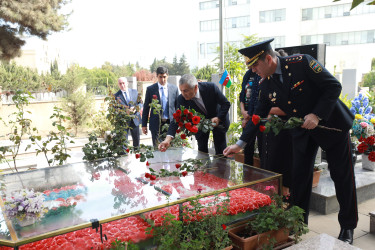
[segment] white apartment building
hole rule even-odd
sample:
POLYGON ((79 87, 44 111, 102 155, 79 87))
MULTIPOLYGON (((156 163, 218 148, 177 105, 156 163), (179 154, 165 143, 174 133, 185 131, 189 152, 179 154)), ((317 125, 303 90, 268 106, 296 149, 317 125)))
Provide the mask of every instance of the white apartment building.
MULTIPOLYGON (((283 0, 223 0, 224 42, 234 42, 243 40, 243 35, 255 34, 261 39, 276 38, 272 44, 274 48, 326 43, 326 67, 331 72, 340 72, 344 69, 357 69, 357 81, 361 81, 361 76, 371 70, 371 59, 375 57, 375 5, 365 5, 371 1, 366 1, 354 9, 350 11, 352 0, 344 0, 337 2, 330 0, 283 0)), ((219 0, 212 1, 199 1, 198 7, 200 12, 199 17, 200 28, 199 33, 199 45, 197 59, 197 64, 200 68, 211 63, 217 56, 215 48, 219 45, 219 0)))

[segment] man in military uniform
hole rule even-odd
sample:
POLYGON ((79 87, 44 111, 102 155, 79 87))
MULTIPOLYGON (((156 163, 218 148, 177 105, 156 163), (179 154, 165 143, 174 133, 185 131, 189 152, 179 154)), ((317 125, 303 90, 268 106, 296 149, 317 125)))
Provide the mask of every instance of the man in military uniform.
MULTIPOLYGON (((274 40, 270 39, 238 51, 248 59, 253 71, 262 77, 259 101, 255 113, 263 118, 267 116, 272 106, 277 106, 286 113, 287 118, 296 117, 304 119, 303 126, 291 130, 293 146, 293 160, 291 194, 292 203, 305 210, 305 222, 308 223, 309 204, 312 187, 313 166, 319 145, 326 152, 328 165, 331 177, 334 182, 338 201, 340 206, 338 217, 341 228, 339 239, 348 243, 353 244, 353 232, 357 225, 358 219, 356 190, 354 172, 351 152, 349 132, 354 118, 347 106, 340 101, 339 97, 342 88, 340 83, 317 61, 309 55, 295 55, 287 57, 277 57, 269 44, 274 40), (341 132, 318 128, 317 124, 341 130, 341 132)), ((259 126, 249 121, 236 145, 228 146, 223 152, 226 156, 237 152, 255 137, 259 126)))

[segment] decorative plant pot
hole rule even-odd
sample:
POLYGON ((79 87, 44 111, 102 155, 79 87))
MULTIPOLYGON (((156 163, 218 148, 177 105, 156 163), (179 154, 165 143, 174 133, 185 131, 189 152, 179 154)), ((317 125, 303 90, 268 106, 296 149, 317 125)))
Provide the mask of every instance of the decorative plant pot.
POLYGON ((320 177, 322 170, 314 170, 313 173, 313 179, 312 186, 313 188, 318 186, 320 177))
POLYGON ((260 168, 260 158, 255 156, 253 158, 253 166, 256 167, 260 168))
POLYGON ((36 218, 26 218, 22 220, 17 219, 15 220, 17 224, 21 227, 24 227, 29 226, 35 223, 36 222, 36 218))
POLYGON ((362 157, 362 168, 367 170, 374 171, 375 171, 375 162, 373 162, 368 159, 368 155, 367 154, 363 154, 362 157))
POLYGON ((230 229, 228 232, 229 236, 233 243, 234 249, 243 249, 250 250, 260 248, 265 244, 269 242, 271 238, 275 239, 277 243, 282 243, 288 241, 289 232, 290 231, 284 228, 267 232, 257 235, 252 236, 247 238, 241 237, 237 234, 245 230, 247 225, 245 224, 238 227, 230 229))

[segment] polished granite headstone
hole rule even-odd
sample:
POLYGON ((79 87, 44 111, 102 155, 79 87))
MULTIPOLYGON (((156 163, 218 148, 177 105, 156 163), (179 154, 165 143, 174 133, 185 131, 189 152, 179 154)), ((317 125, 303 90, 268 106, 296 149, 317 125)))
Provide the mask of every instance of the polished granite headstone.
POLYGON ((284 249, 293 250, 301 250, 299 249, 308 250, 324 249, 335 250, 356 250, 361 249, 356 247, 355 247, 326 234, 319 234, 319 235, 303 241, 297 244, 290 247, 284 249))
MULTIPOLYGON (((329 169, 323 169, 322 175, 321 175, 318 186, 312 189, 312 193, 310 203, 310 209, 311 209, 323 214, 328 214, 333 213, 339 211, 339 205, 337 201, 334 184, 329 174, 329 169)), ((362 169, 362 163, 357 161, 355 168, 355 172, 357 195, 358 203, 364 202, 364 201, 375 198, 375 171, 371 171, 362 169)))

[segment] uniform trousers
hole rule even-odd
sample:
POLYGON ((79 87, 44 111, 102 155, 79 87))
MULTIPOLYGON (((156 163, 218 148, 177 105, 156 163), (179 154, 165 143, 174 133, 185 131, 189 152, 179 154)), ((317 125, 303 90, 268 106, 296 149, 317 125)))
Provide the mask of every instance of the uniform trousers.
POLYGON ((308 223, 309 205, 312 189, 313 169, 317 152, 319 146, 326 151, 329 171, 335 186, 336 195, 340 208, 338 218, 341 228, 348 229, 352 229, 356 228, 358 220, 357 199, 354 171, 349 133, 326 130, 318 128, 308 131, 301 128, 297 128, 292 130, 293 150, 293 159, 292 180, 291 195, 292 203, 304 209, 305 211, 304 218, 306 223, 308 223))

